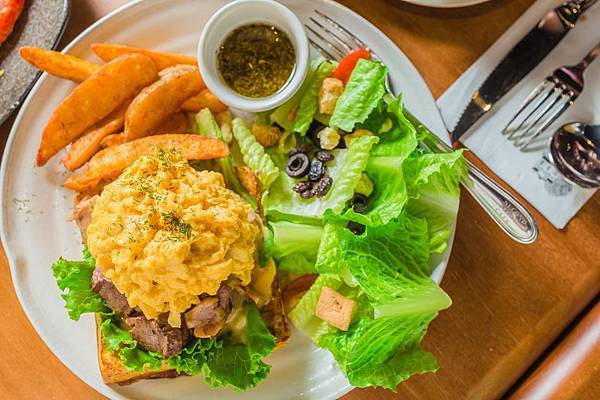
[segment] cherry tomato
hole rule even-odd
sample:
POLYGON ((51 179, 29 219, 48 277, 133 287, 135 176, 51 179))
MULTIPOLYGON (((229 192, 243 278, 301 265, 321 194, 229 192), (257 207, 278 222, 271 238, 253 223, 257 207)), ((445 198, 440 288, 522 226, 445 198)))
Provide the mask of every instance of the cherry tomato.
POLYGON ((341 80, 345 84, 347 83, 351 75, 353 70, 360 59, 371 59, 371 53, 369 49, 366 48, 364 49, 357 50, 349 54, 341 60, 338 66, 332 75, 333 77, 341 80))

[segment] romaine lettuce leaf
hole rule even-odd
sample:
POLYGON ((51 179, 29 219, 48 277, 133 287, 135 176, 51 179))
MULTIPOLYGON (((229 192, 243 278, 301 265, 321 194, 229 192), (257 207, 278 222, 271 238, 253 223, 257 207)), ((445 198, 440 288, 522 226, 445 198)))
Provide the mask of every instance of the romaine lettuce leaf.
POLYGON ((247 317, 246 336, 243 344, 236 344, 224 342, 222 346, 213 346, 213 352, 209 356, 204 369, 206 383, 213 387, 219 387, 230 386, 237 391, 245 390, 254 387, 268 376, 271 366, 263 362, 262 359, 272 353, 275 347, 276 339, 267 328, 257 307, 250 303, 245 303, 244 307, 247 317))
POLYGON ((293 132, 296 118, 290 119, 290 114, 298 106, 304 95, 304 94, 312 84, 315 78, 317 69, 323 62, 323 58, 311 60, 311 62, 304 81, 300 89, 290 99, 270 113, 270 120, 283 128, 287 132, 293 132))
POLYGON ((401 219, 392 221, 383 226, 367 228, 365 234, 358 236, 346 231, 341 232, 341 245, 345 261, 351 273, 368 296, 376 317, 400 317, 417 313, 433 313, 450 306, 452 300, 427 276, 429 252, 429 239, 425 220, 414 218, 404 214, 401 219))
POLYGON ((330 209, 335 213, 339 213, 346 208, 346 202, 352 198, 357 183, 368 162, 370 151, 374 144, 379 140, 375 136, 363 136, 352 141, 347 150, 338 150, 333 152, 335 159, 329 163, 327 173, 333 178, 333 183, 329 192, 322 198, 304 199, 292 190, 295 181, 286 174, 281 174, 272 186, 270 191, 263 196, 263 203, 265 214, 273 219, 290 221, 295 222, 310 221, 314 224, 319 224, 326 210, 330 209))
POLYGON ((406 178, 408 192, 410 199, 407 205, 408 212, 412 215, 424 218, 427 222, 430 241, 430 252, 435 253, 442 253, 447 247, 447 241, 452 232, 456 214, 458 210, 460 195, 459 181, 466 172, 466 165, 462 156, 462 149, 451 153, 435 154, 425 154, 407 159, 403 166, 403 172, 406 178))
MULTIPOLYGON (((218 171, 222 173, 227 187, 243 197, 245 201, 249 203, 256 211, 257 207, 256 202, 246 191, 238 179, 233 164, 233 157, 231 154, 226 157, 215 160, 218 171)), ((207 107, 196 114, 195 120, 198 134, 218 139, 224 141, 221 131, 211 111, 207 107)))
MULTIPOLYGON (((351 220, 367 226, 375 226, 382 225, 399 216, 404 210, 408 197, 405 179, 402 170, 403 163, 417 147, 418 143, 416 136, 416 130, 404 116, 402 110, 402 101, 400 97, 390 101, 387 107, 387 116, 392 119, 393 125, 391 130, 378 136, 380 140, 373 148, 365 171, 374 184, 375 191, 370 197, 368 211, 364 214, 359 214, 350 209, 346 210, 342 216, 341 220, 351 220)), ((335 219, 330 214, 329 219, 335 219)))
POLYGON ((293 130, 303 136, 305 135, 318 110, 318 101, 319 91, 324 79, 331 75, 335 67, 329 62, 323 61, 319 66, 314 77, 311 81, 305 92, 303 93, 295 119, 293 130))
POLYGON ((420 343, 425 334, 428 323, 435 317, 436 313, 427 315, 412 315, 402 318, 387 318, 373 319, 364 317, 350 327, 347 332, 332 329, 319 337, 318 342, 319 346, 330 350, 351 384, 358 387, 380 386, 394 391, 399 383, 416 373, 434 372, 439 368, 433 355, 422 350, 420 343))
POLYGON ((303 274, 315 272, 314 265, 317 251, 323 230, 323 226, 288 222, 289 221, 276 221, 269 224, 272 241, 271 254, 277 261, 279 270, 303 274))
POLYGON ((62 292, 61 296, 65 301, 65 307, 68 311, 69 317, 73 320, 79 320, 82 313, 91 312, 104 312, 108 311, 103 299, 95 292, 91 288, 91 279, 93 271, 95 267, 95 262, 86 247, 83 251, 84 261, 71 261, 61 258, 52 265, 52 270, 58 286, 62 292))
POLYGON ((378 105, 385 93, 385 81, 388 71, 386 66, 380 62, 361 59, 356 65, 348 82, 344 91, 338 100, 333 114, 330 120, 330 125, 347 132, 351 132, 357 124, 364 122, 378 105))
POLYGON ((328 323, 315 316, 315 312, 318 301, 323 287, 329 287, 333 289, 338 289, 343 283, 342 279, 338 276, 334 274, 320 274, 311 287, 292 310, 288 315, 295 327, 309 336, 315 341, 324 333, 331 329, 328 323))
POLYGON ((279 175, 279 170, 275 165, 261 144, 255 138, 251 132, 240 118, 235 118, 232 122, 234 136, 238 144, 244 160, 245 164, 258 174, 258 178, 263 190, 268 189, 271 184, 276 180, 279 175))

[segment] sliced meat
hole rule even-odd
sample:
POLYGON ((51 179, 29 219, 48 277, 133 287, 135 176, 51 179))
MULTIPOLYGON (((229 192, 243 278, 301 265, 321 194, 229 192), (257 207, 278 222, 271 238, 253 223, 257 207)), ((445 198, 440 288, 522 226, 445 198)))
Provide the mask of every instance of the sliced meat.
POLYGON ((225 309, 220 304, 220 299, 216 296, 201 299, 201 302, 185 313, 185 321, 187 326, 194 329, 194 336, 201 338, 209 338, 218 334, 222 330, 226 317, 225 309))
POLYGON ((92 290, 99 294, 105 301, 110 309, 122 316, 128 316, 135 312, 129 305, 125 295, 119 292, 115 285, 107 278, 102 273, 101 268, 97 267, 93 270, 92 281, 92 290))
POLYGON ((219 306, 225 310, 227 313, 231 308, 231 301, 230 303, 231 296, 231 292, 232 290, 230 286, 223 284, 222 284, 219 289, 217 293, 217 295, 219 302, 219 306))
POLYGON ((168 314, 162 314, 158 319, 148 320, 143 315, 125 318, 125 323, 131 327, 130 333, 133 337, 143 349, 161 354, 165 358, 169 358, 180 352, 190 339, 190 332, 185 323, 185 320, 182 320, 181 328, 174 328, 167 323, 168 314))
POLYGON ((81 236, 84 243, 86 242, 87 238, 87 228, 91 222, 93 206, 98 198, 98 195, 94 195, 94 196, 86 198, 78 202, 74 207, 71 214, 68 219, 70 221, 75 221, 80 231, 81 236))

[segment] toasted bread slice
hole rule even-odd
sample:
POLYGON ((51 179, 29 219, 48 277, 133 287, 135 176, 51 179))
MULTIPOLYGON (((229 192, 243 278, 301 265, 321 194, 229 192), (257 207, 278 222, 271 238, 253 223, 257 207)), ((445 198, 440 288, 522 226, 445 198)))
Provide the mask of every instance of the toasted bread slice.
POLYGON ((165 363, 160 370, 140 372, 128 370, 120 359, 115 353, 108 350, 104 344, 100 327, 100 318, 96 314, 97 342, 99 367, 104 383, 109 384, 116 383, 122 385, 130 384, 142 379, 166 378, 167 377, 171 378, 179 375, 177 372, 169 368, 165 363))
MULTIPOLYGON (((172 369, 171 370, 165 362, 161 369, 157 370, 141 372, 131 371, 127 369, 120 359, 115 353, 108 350, 104 344, 100 327, 100 317, 96 315, 97 344, 99 367, 101 375, 105 384, 112 384, 127 385, 143 379, 173 378, 181 375, 172 369)), ((284 310, 280 292, 276 278, 273 283, 273 299, 261 309, 261 313, 266 324, 273 335, 277 338, 275 351, 281 348, 289 339, 291 335, 291 331, 284 310)))

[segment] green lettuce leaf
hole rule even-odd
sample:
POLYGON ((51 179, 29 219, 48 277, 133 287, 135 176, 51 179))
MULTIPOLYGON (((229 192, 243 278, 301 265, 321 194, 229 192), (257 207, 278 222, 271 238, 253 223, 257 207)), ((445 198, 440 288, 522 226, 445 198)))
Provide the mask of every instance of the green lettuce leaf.
POLYGON ((403 318, 389 318, 381 319, 361 318, 357 323, 353 324, 347 332, 336 330, 330 330, 319 337, 318 342, 319 346, 330 350, 351 384, 356 387, 379 386, 392 390, 396 390, 397 385, 404 380, 417 373, 434 372, 439 368, 434 356, 422 350, 420 343, 425 334, 428 323, 434 318, 436 314, 430 314, 429 316, 413 315, 403 318))
POLYGON ((91 288, 91 279, 93 271, 95 267, 95 262, 86 247, 83 252, 84 257, 84 261, 71 261, 61 258, 52 265, 52 270, 58 286, 63 293, 61 295, 65 302, 65 307, 68 311, 69 317, 73 320, 79 320, 82 313, 93 312, 104 312, 108 311, 103 299, 95 292, 91 288))
POLYGON ((159 354, 143 350, 137 347, 137 341, 133 339, 130 332, 119 327, 113 314, 106 314, 101 314, 101 323, 100 327, 104 343, 109 351, 116 352, 123 363, 129 371, 134 371, 143 372, 147 370, 157 370, 161 368, 164 358, 159 354))
POLYGON ((326 210, 330 209, 335 213, 339 213, 345 209, 347 201, 352 198, 356 185, 368 162, 370 151, 379 138, 372 136, 363 136, 352 141, 347 150, 337 150, 333 152, 335 159, 328 166, 328 173, 333 179, 332 187, 324 197, 318 198, 304 199, 292 190, 295 181, 286 174, 281 174, 272 186, 270 191, 263 196, 264 213, 272 219, 299 222, 311 222, 315 224, 319 224, 326 210))
POLYGON ((267 328, 257 307, 253 304, 245 303, 244 307, 247 317, 246 336, 243 344, 225 343, 221 346, 214 346, 212 352, 209 356, 203 369, 205 373, 205 380, 211 387, 219 387, 230 386, 237 391, 246 390, 255 386, 269 375, 271 366, 263 362, 262 359, 272 353, 275 347, 276 339, 267 328))
MULTIPOLYGON (((342 220, 351 220, 367 226, 374 226, 383 225, 400 215, 403 211, 408 200, 408 194, 402 170, 403 163, 413 152, 417 148, 418 142, 415 129, 409 121, 404 117, 402 109, 402 100, 400 97, 389 101, 387 108, 387 116, 392 119, 393 125, 391 130, 378 136, 380 140, 373 148, 365 171, 374 184, 374 192, 370 197, 368 211, 364 214, 359 214, 350 209, 346 210, 341 217, 342 220)), ((329 220, 335 219, 330 215, 329 220)))
POLYGON ((333 114, 330 120, 330 125, 350 133, 354 128, 356 124, 364 122, 379 103, 385 93, 385 80, 388 72, 387 67, 380 62, 361 59, 356 65, 352 73, 344 91, 338 100, 333 114))
POLYGON ((323 230, 323 226, 295 223, 284 221, 276 221, 269 224, 272 241, 271 254, 277 261, 278 269, 282 271, 291 272, 303 274, 316 272, 314 268, 316 254, 320 243, 323 230))
POLYGON ((303 136, 305 135, 318 110, 318 101, 319 91, 324 79, 331 75, 335 67, 329 62, 324 61, 320 64, 313 79, 311 81, 305 92, 303 93, 295 120, 293 130, 303 136))
POLYGON ((337 289, 341 287, 343 283, 342 279, 338 276, 334 274, 320 274, 314 283, 288 315, 295 327, 311 337, 315 342, 324 333, 331 329, 328 323, 315 316, 317 304, 323 287, 329 287, 333 289, 337 289))
MULTIPOLYGON (((247 192, 239 181, 235 172, 232 154, 231 154, 226 157, 215 160, 218 171, 222 173, 227 187, 243 197, 245 201, 249 203, 256 211, 257 207, 256 202, 247 192)), ((218 139, 224 141, 221 131, 211 111, 207 107, 196 114, 195 120, 198 134, 218 139)))
POLYGON ((309 66, 306 77, 300 89, 290 99, 270 113, 270 121, 276 123, 283 128, 285 132, 290 132, 294 131, 294 127, 297 117, 291 120, 289 118, 291 111, 298 107, 306 92, 312 85, 313 82, 316 77, 317 68, 323 63, 323 58, 312 60, 309 66))
POLYGON ((452 233, 459 205, 460 195, 459 181, 466 173, 466 165, 462 156, 462 149, 451 153, 437 154, 425 154, 407 159, 403 166, 403 172, 406 178, 408 192, 410 199, 407 205, 407 209, 410 214, 425 219, 428 225, 430 252, 435 253, 441 253, 445 251, 449 237, 452 233))
POLYGON ((343 271, 345 266, 341 247, 339 234, 343 229, 343 224, 332 222, 328 222, 324 226, 316 257, 315 267, 316 271, 322 274, 329 273, 341 274, 343 271))
POLYGON ((214 356, 214 353, 223 346, 223 341, 215 338, 208 339, 194 339, 184 348, 177 354, 169 359, 167 362, 170 368, 174 369, 179 373, 183 373, 194 376, 201 373, 209 359, 214 356))
POLYGON ((268 189, 271 184, 276 180, 279 175, 279 170, 266 152, 262 145, 257 141, 251 132, 240 118, 236 118, 232 121, 233 129, 233 134, 238 144, 244 160, 245 164, 258 174, 258 178, 263 190, 268 189))
POLYGON ((342 238, 341 243, 344 259, 351 273, 368 296, 376 317, 396 317, 419 313, 433 313, 450 306, 451 300, 427 274, 427 264, 429 249, 429 240, 425 221, 405 215, 399 220, 393 221, 383 226, 367 229, 365 234, 359 236, 353 235, 348 231, 341 231, 342 238))

